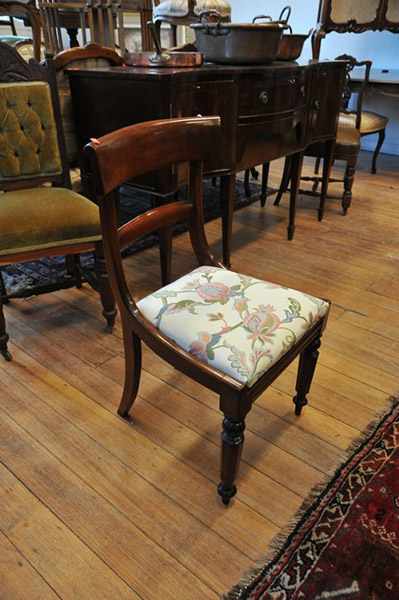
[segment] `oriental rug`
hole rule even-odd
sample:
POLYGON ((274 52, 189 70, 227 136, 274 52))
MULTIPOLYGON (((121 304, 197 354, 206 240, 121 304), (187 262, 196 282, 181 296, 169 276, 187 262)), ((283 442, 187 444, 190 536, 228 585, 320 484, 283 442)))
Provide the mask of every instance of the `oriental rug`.
POLYGON ((272 544, 269 557, 223 598, 232 600, 399 600, 399 399, 391 399, 391 407, 386 413, 370 426, 364 436, 351 447, 347 460, 336 472, 329 482, 314 492, 302 508, 296 521, 283 536, 279 536, 272 544))

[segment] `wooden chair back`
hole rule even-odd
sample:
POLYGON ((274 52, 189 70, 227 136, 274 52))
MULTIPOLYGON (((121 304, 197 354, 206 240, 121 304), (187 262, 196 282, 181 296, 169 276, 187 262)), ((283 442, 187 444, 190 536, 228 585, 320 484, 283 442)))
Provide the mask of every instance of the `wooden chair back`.
POLYGON ((45 111, 53 112, 53 119, 56 129, 56 141, 60 158, 61 166, 60 170, 56 175, 48 174, 29 177, 13 177, 2 179, 0 185, 1 189, 6 190, 29 188, 48 183, 62 187, 70 187, 69 170, 66 163, 65 144, 60 114, 60 109, 53 62, 49 59, 44 63, 40 64, 33 60, 28 63, 26 63, 16 50, 7 44, 0 42, 0 83, 45 82, 50 88, 51 106, 41 108, 45 111))
POLYGON ((372 60, 358 61, 352 56, 344 54, 337 57, 336 60, 341 60, 346 61, 346 81, 344 89, 342 112, 356 114, 356 129, 360 130, 364 95, 367 87, 369 83, 371 67, 372 67, 372 60), (352 95, 352 91, 350 83, 351 81, 351 74, 354 68, 364 68, 364 76, 359 90, 357 93, 357 98, 355 110, 351 109, 349 106, 352 95))
POLYGON ((85 147, 83 169, 86 192, 100 207, 105 252, 113 288, 123 315, 127 318, 137 319, 138 312, 128 289, 123 270, 120 251, 141 237, 152 232, 171 229, 179 222, 188 221, 193 248, 200 264, 213 265, 218 264, 212 256, 207 243, 204 228, 202 165, 214 148, 220 133, 220 117, 199 117, 193 118, 163 120, 143 123, 118 130, 90 143, 85 147), (176 163, 189 163, 189 193, 191 202, 175 202, 152 209, 139 216, 134 218, 119 228, 117 221, 117 192, 120 186, 134 178, 176 163))
POLYGON ((65 139, 67 160, 70 166, 76 166, 78 163, 81 149, 76 131, 71 94, 68 76, 66 72, 67 68, 92 68, 106 66, 122 66, 123 60, 115 50, 94 43, 82 47, 78 47, 65 50, 59 53, 54 57, 53 62, 55 68, 60 104, 62 122, 65 139))
MULTIPOLYGON (((13 23, 12 18, 22 18, 29 22, 32 32, 32 39, 33 43, 34 57, 37 61, 41 61, 41 48, 42 28, 42 24, 39 10, 35 6, 33 2, 24 2, 17 0, 9 0, 0 2, 0 15, 8 16, 10 19, 10 23, 13 23)), ((13 35, 15 28, 14 26, 13 35)))
POLYGON ((397 0, 346 0, 320 0, 318 15, 318 24, 312 39, 313 59, 318 60, 320 56, 321 41, 329 32, 348 33, 362 33, 366 31, 380 31, 387 30, 395 33, 399 33, 399 4, 397 0))

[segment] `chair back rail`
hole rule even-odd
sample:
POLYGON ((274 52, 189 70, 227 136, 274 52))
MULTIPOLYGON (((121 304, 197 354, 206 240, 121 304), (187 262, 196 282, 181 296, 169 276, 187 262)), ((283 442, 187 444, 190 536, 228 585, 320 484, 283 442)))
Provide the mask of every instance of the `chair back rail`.
POLYGON ((360 130, 364 96, 369 82, 372 65, 372 61, 369 60, 359 61, 353 56, 344 54, 337 57, 336 60, 341 60, 346 61, 346 84, 344 88, 344 101, 343 112, 356 112, 356 129, 360 130), (351 73, 354 68, 364 68, 364 76, 358 94, 355 111, 348 111, 348 106, 352 95, 351 86, 350 88, 351 73))
POLYGON ((220 133, 220 117, 194 117, 182 119, 170 119, 147 122, 120 129, 104 136, 99 140, 92 140, 87 147, 87 153, 94 152, 98 167, 96 182, 98 187, 94 191, 98 197, 102 198, 129 180, 156 170, 178 163, 202 161, 207 160, 212 153, 220 133), (153 139, 153 144, 148 144, 148 138, 153 139), (125 156, 131 156, 132 160, 127 161, 125 156))
POLYGON ((399 18, 397 18, 397 0, 353 0, 350 2, 344 2, 341 0, 320 0, 318 15, 318 24, 312 36, 312 43, 313 59, 318 60, 320 56, 321 44, 322 39, 330 32, 347 33, 362 33, 366 31, 382 31, 387 30, 395 33, 399 33, 399 18))

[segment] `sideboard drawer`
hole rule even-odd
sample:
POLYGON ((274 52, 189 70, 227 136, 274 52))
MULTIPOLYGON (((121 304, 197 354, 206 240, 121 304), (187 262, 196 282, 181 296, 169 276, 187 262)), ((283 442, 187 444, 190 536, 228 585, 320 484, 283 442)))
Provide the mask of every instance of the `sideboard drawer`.
POLYGON ((283 76, 276 74, 270 76, 258 77, 254 76, 248 77, 243 77, 240 81, 239 106, 239 116, 242 117, 253 115, 260 115, 278 113, 282 113, 296 109, 304 105, 306 100, 305 73, 302 69, 298 68, 283 76))
POLYGON ((219 116, 221 120, 221 129, 220 146, 212 149, 211 156, 205 161, 204 168, 205 173, 233 168, 235 160, 235 128, 237 105, 237 84, 233 81, 200 81, 187 84, 178 85, 174 88, 173 93, 171 117, 212 116, 219 116))

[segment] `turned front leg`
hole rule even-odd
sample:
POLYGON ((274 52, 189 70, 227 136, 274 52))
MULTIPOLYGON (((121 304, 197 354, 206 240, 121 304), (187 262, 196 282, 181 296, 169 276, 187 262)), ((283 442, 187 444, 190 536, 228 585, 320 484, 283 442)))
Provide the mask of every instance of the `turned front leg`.
POLYGON ((236 477, 238 472, 244 440, 245 420, 235 420, 225 416, 223 421, 222 442, 221 471, 221 481, 218 487, 218 492, 222 499, 223 503, 227 506, 232 498, 236 495, 237 491, 235 484, 236 477))
POLYGON ((352 191, 356 169, 357 161, 357 157, 348 161, 344 179, 344 193, 342 203, 343 214, 346 215, 349 208, 350 208, 352 200, 352 191))
POLYGON ((295 410, 295 415, 300 416, 303 407, 307 405, 307 395, 310 389, 314 374, 319 354, 319 349, 321 345, 320 337, 314 341, 304 350, 300 356, 299 366, 296 387, 297 394, 294 398, 295 410))

